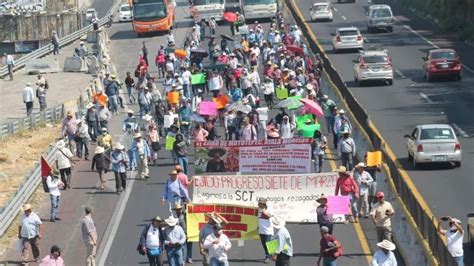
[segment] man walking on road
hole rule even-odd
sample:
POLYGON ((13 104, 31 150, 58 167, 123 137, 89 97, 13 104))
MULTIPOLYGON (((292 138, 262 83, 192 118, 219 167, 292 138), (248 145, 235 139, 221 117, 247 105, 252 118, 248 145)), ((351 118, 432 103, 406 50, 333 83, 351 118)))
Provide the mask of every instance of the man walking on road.
POLYGON ((72 159, 73 155, 69 148, 68 149, 65 145, 65 141, 61 140, 57 142, 56 146, 57 150, 55 154, 55 164, 57 169, 59 169, 61 177, 62 183, 64 184, 64 188, 63 189, 65 190, 69 188, 70 190, 71 177, 71 173, 72 159))
POLYGON ((173 171, 169 173, 169 179, 166 180, 162 194, 162 205, 164 205, 165 201, 165 200, 169 203, 169 207, 170 213, 175 204, 180 204, 183 202, 181 201, 187 202, 189 201, 189 197, 186 190, 183 186, 181 182, 177 179, 178 172, 174 169, 173 171))
POLYGON ((28 263, 28 250, 31 248, 35 262, 39 262, 40 258, 39 240, 41 239, 41 228, 42 222, 38 215, 31 210, 32 206, 29 204, 25 204, 22 208, 23 213, 20 218, 20 222, 18 238, 22 240, 23 247, 22 254, 22 263, 28 263))
POLYGON ((275 229, 275 233, 272 238, 272 240, 278 240, 278 246, 274 254, 272 254, 272 258, 275 262, 275 266, 290 266, 290 259, 293 255, 293 248, 291 236, 286 227, 285 226, 285 222, 281 217, 272 216, 270 220, 274 229, 275 229))
POLYGON ((213 212, 211 213, 207 213, 204 215, 208 217, 208 221, 205 225, 201 227, 199 234, 199 241, 200 253, 203 257, 203 266, 209 266, 210 264, 210 259, 209 250, 204 247, 204 242, 210 234, 211 235, 214 231, 214 229, 216 225, 223 225, 228 224, 228 220, 219 213, 217 212, 213 212))
POLYGON ((388 240, 384 240, 376 244, 380 249, 374 253, 371 266, 397 266, 397 263, 396 258, 393 252, 396 248, 395 244, 388 240))
POLYGON ((136 179, 140 178, 140 179, 144 180, 147 178, 149 178, 149 174, 148 161, 150 157, 150 149, 147 143, 142 137, 141 133, 137 132, 134 136, 134 140, 132 144, 132 148, 131 149, 134 154, 134 158, 136 158, 137 162, 137 168, 136 179))
POLYGON ((341 160, 342 165, 346 167, 349 171, 353 169, 353 158, 355 154, 356 150, 355 142, 354 141, 350 136, 350 132, 348 130, 344 130, 346 131, 343 131, 343 137, 339 140, 337 148, 339 157, 341 160))
POLYGON ((112 169, 114 171, 116 186, 116 191, 120 196, 121 192, 122 192, 126 190, 127 169, 127 167, 129 163, 129 159, 127 155, 123 150, 124 150, 124 146, 120 143, 116 143, 114 149, 115 150, 111 153, 111 157, 112 169))
POLYGON ((86 260, 87 266, 95 266, 96 264, 97 239, 97 232, 96 228, 95 223, 92 218, 92 207, 85 207, 85 215, 83 218, 81 223, 82 227, 82 236, 86 246, 87 250, 87 255, 86 260))
POLYGON ((270 241, 274 233, 274 231, 271 221, 270 223, 270 218, 273 216, 271 208, 268 207, 266 198, 258 198, 258 229, 261 242, 264 249, 265 255, 265 259, 264 263, 269 263, 271 256, 268 251, 266 244, 266 242, 270 241))
POLYGON ((461 222, 458 218, 447 217, 441 217, 438 226, 438 232, 442 235, 446 236, 447 242, 447 246, 448 250, 453 257, 456 261, 458 266, 464 266, 463 253, 463 239, 464 231, 461 225, 461 222), (449 230, 444 230, 442 227, 443 222, 447 221, 449 225, 449 230))
POLYGON ((55 222, 57 220, 61 220, 57 216, 59 205, 60 198, 61 192, 60 194, 59 188, 60 186, 64 186, 60 179, 60 173, 57 169, 53 169, 53 170, 49 176, 48 176, 46 181, 50 196, 51 204, 51 222, 55 222))
POLYGON ((323 266, 337 266, 336 259, 342 255, 342 246, 339 240, 338 240, 333 236, 329 233, 329 228, 323 225, 320 229, 321 236, 320 245, 320 256, 317 262, 317 265, 320 266, 321 260, 323 261, 323 266))
POLYGON ((328 205, 327 207, 328 197, 323 194, 316 200, 319 204, 319 205, 316 210, 317 217, 317 221, 320 227, 320 228, 324 226, 328 228, 329 230, 329 234, 332 234, 333 230, 333 218, 332 214, 328 214, 327 211, 328 205))
POLYGON ((34 98, 34 92, 31 86, 31 84, 29 81, 26 86, 23 90, 22 96, 24 104, 26 105, 26 108, 27 116, 30 116, 33 110, 34 98))
POLYGON ((55 55, 59 54, 59 39, 58 35, 56 31, 53 31, 53 34, 51 38, 51 42, 53 46, 53 55, 55 55))
POLYGON ((359 187, 354 179, 347 170, 345 166, 341 166, 334 171, 340 174, 336 184, 335 195, 339 195, 345 196, 349 196, 351 204, 352 210, 351 209, 352 215, 349 215, 349 221, 352 222, 358 223, 358 214, 357 201, 359 197, 359 187))
POLYGON ((13 70, 15 63, 13 56, 9 54, 4 53, 5 61, 6 59, 5 65, 7 65, 8 72, 10 77, 10 81, 14 80, 13 79, 13 70))
POLYGON ((329 99, 328 95, 323 95, 321 99, 321 107, 322 107, 326 123, 328 132, 329 135, 333 132, 334 124, 334 117, 333 113, 336 106, 335 102, 333 100, 329 99))
POLYGON ((209 235, 204 242, 203 246, 209 250, 210 262, 211 266, 229 266, 228 258, 227 253, 232 246, 227 236, 223 233, 222 226, 218 224, 216 224, 214 229, 214 233, 209 235))
POLYGON ((178 219, 171 216, 167 219, 164 220, 167 226, 164 231, 165 238, 164 242, 165 250, 167 255, 169 266, 182 266, 184 263, 184 253, 183 251, 186 238, 185 232, 181 226, 177 225, 178 219))
POLYGON ((394 210, 392 206, 389 202, 385 201, 383 192, 377 192, 376 197, 378 201, 373 207, 370 213, 371 218, 375 226, 376 224, 377 240, 381 243, 384 239, 392 241, 392 235, 391 218, 394 214, 394 210))
POLYGON ((359 186, 360 195, 358 203, 359 208, 360 212, 359 213, 359 217, 369 218, 370 204, 368 199, 370 187, 373 180, 372 176, 367 172, 365 170, 366 165, 362 162, 355 166, 354 177, 359 186))

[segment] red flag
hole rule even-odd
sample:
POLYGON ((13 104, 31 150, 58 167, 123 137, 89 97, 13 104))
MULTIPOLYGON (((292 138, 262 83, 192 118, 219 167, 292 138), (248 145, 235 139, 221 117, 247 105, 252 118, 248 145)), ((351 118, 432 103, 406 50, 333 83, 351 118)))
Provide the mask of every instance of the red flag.
POLYGON ((50 175, 52 171, 52 168, 49 163, 45 160, 43 156, 41 156, 41 177, 44 178, 50 175))

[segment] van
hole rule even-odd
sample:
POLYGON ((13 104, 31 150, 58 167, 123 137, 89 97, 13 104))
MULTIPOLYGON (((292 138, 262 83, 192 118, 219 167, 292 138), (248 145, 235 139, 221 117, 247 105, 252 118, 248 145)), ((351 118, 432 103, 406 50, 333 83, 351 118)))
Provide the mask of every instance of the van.
POLYGON ((368 18, 367 31, 370 33, 375 30, 380 29, 386 30, 389 32, 393 31, 394 20, 392 11, 390 5, 371 5, 368 10, 368 18))

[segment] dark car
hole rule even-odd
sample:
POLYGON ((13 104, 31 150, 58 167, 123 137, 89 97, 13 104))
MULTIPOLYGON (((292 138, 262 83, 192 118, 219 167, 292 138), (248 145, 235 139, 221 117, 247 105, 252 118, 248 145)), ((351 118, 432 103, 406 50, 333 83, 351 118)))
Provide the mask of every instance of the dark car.
POLYGON ((424 63, 423 65, 424 77, 429 81, 437 77, 454 78, 457 80, 461 80, 462 68, 460 58, 454 49, 435 49, 429 51, 426 57, 423 57, 424 63))

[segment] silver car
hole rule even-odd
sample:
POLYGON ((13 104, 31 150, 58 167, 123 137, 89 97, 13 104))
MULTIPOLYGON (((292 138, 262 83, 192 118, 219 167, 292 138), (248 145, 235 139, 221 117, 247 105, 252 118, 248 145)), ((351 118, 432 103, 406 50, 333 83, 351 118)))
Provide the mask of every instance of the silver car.
POLYGON ((333 36, 332 40, 333 48, 333 52, 337 52, 340 50, 359 50, 364 48, 364 40, 359 30, 355 27, 346 27, 342 28, 338 28, 336 31, 336 34, 332 34, 333 36))
POLYGON ((415 168, 420 164, 425 163, 442 163, 453 162, 456 167, 460 167, 462 155, 461 145, 452 127, 447 124, 428 124, 426 125, 419 125, 414 129, 410 135, 405 135, 407 141, 408 159, 412 161, 415 168))
POLYGON ((394 84, 393 83, 393 70, 392 61, 389 56, 387 51, 383 49, 379 50, 370 48, 371 49, 360 51, 358 58, 355 60, 353 60, 354 78, 355 83, 361 86, 363 82, 374 81, 384 81, 390 85, 394 84))

